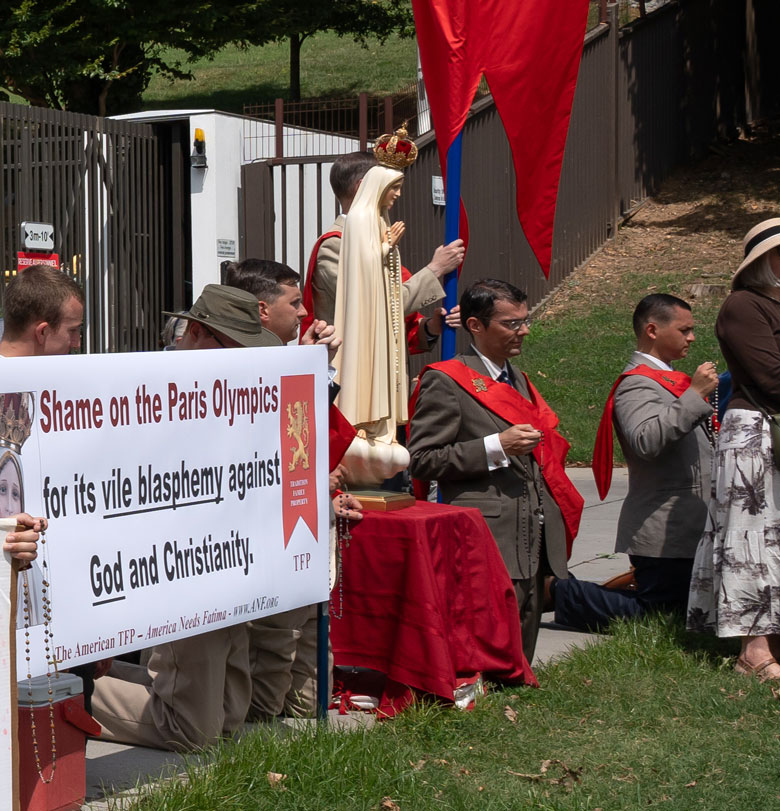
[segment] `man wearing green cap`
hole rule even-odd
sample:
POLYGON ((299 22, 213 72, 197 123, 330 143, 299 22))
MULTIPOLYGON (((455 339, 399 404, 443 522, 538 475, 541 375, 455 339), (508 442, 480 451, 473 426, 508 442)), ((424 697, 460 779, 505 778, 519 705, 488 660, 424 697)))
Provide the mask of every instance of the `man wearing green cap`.
MULTIPOLYGON (((252 690, 247 625, 240 624, 152 647, 146 666, 117 663, 109 675, 99 681, 93 699, 93 715, 103 727, 102 739, 158 748, 182 750, 196 749, 232 734, 241 726, 248 712, 252 690)), ((280 339, 261 325, 256 296, 232 287, 212 284, 207 286, 189 311, 181 316, 189 324, 176 350, 281 346, 280 339)))

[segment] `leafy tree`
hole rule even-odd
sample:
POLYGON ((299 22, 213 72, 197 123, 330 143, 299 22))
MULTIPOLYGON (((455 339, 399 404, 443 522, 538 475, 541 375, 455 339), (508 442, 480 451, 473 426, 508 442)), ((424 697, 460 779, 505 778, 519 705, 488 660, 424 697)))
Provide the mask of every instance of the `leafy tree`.
POLYGON ((249 30, 244 38, 250 44, 262 44, 267 41, 269 34, 275 41, 288 40, 290 45, 290 99, 300 100, 300 60, 301 46, 307 38, 320 31, 331 30, 342 36, 348 35, 364 44, 369 36, 378 38, 382 44, 392 32, 411 37, 414 33, 414 24, 410 0, 260 0, 251 16, 257 23, 256 31, 259 38, 249 30))
MULTIPOLYGON (((36 105, 101 115, 135 111, 140 105, 140 96, 155 71, 172 78, 190 78, 185 62, 212 55, 230 41, 243 39, 246 17, 255 11, 258 2, 237 0, 192 0, 186 4, 168 0, 4 0, 0 0, 0 86, 36 105), (180 56, 171 56, 170 49, 177 49, 180 56)), ((270 41, 274 36, 255 27, 252 40, 259 43, 270 41)))
POLYGON ((414 29, 409 0, 190 0, 187 4, 169 0, 0 0, 0 89, 0 97, 11 92, 35 105, 101 115, 129 112, 139 109, 141 96, 154 72, 176 79, 192 78, 186 63, 212 55, 230 42, 259 45, 289 39, 291 98, 300 99, 300 50, 305 39, 318 31, 331 30, 363 42, 371 35, 383 42, 394 31, 410 36, 414 29))

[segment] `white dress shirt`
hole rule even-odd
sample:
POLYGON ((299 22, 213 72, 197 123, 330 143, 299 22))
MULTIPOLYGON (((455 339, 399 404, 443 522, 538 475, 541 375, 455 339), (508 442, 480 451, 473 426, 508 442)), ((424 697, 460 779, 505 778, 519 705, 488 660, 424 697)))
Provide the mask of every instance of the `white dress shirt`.
POLYGON ((637 350, 637 353, 650 362, 652 366, 659 367, 664 370, 670 371, 674 371, 672 366, 657 358, 646 353, 641 352, 637 350))
MULTIPOLYGON (((483 440, 487 457, 488 469, 490 471, 509 466, 509 460, 503 449, 499 437, 499 433, 486 436, 483 440)), ((484 355, 472 344, 472 347, 487 369, 488 373, 494 381, 497 381, 499 376, 504 372, 511 378, 506 361, 501 368, 495 363, 484 355)))

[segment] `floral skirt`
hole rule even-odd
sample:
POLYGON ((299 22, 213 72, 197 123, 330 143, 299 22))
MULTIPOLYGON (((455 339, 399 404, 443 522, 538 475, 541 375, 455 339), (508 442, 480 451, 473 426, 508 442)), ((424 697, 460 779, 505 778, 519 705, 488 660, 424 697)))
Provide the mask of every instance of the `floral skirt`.
POLYGON ((780 633, 780 472, 773 463, 769 425, 760 413, 742 409, 726 411, 719 435, 713 475, 713 489, 704 532, 696 551, 689 597, 687 625, 691 631, 715 631, 720 637, 757 636, 780 633))

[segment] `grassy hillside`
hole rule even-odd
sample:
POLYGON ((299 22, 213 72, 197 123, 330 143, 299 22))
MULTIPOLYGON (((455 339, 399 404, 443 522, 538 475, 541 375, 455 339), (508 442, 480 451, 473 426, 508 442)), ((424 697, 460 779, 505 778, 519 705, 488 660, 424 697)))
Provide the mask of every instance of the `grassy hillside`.
MULTIPOLYGON (((210 108, 240 113, 243 105, 271 101, 278 97, 287 98, 289 49, 286 43, 243 49, 233 46, 227 47, 212 60, 202 60, 191 66, 195 80, 170 82, 159 77, 153 79, 143 96, 143 109, 176 108, 210 108)), ((365 48, 346 37, 341 38, 329 31, 305 41, 301 53, 301 75, 302 97, 354 95, 360 92, 381 95, 392 93, 416 80, 416 40, 390 37, 383 46, 374 40, 365 48)))

